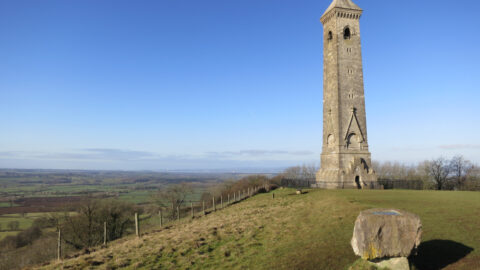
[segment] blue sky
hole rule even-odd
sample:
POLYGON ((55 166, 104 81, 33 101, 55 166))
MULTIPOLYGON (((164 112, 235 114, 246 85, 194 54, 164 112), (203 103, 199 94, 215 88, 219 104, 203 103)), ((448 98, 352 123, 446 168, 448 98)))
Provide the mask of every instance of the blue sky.
MULTIPOLYGON (((100 0, 0 0, 0 168, 47 168, 149 170, 190 169, 275 168, 305 163, 319 163, 322 131, 322 24, 318 21, 331 0, 179 0, 100 0)), ((413 0, 396 1, 374 0, 355 0, 364 10, 361 27, 369 142, 373 160, 411 162, 459 153, 480 164, 480 145, 477 107, 480 100, 480 57, 477 13, 480 3, 473 0, 453 1, 413 0)))

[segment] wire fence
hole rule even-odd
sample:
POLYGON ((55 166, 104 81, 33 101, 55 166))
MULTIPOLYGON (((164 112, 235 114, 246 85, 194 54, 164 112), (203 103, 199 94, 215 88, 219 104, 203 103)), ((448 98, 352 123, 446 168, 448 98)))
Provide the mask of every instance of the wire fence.
MULTIPOLYGON (((363 181, 357 184, 352 182, 344 183, 335 182, 335 181, 330 182, 326 181, 318 182, 314 179, 289 179, 285 178, 280 181, 280 185, 284 187, 297 188, 326 188, 349 189, 356 188, 360 189, 364 188, 371 189, 384 189, 388 190, 395 189, 418 190, 431 189, 435 189, 435 184, 432 182, 427 182, 420 180, 403 180, 381 179, 377 181, 363 181)), ((456 185, 456 186, 449 182, 446 183, 444 189, 449 190, 479 191, 480 191, 480 180, 475 181, 468 181, 460 185, 456 185)))
MULTIPOLYGON (((139 214, 135 212, 134 219, 134 227, 131 231, 139 238, 144 232, 144 231, 155 227, 168 228, 174 224, 202 217, 214 212, 219 211, 232 205, 247 199, 257 194, 269 190, 265 187, 255 186, 218 196, 214 196, 210 199, 206 200, 192 201, 176 205, 172 203, 170 207, 162 207, 155 216, 151 214, 141 218, 139 214), (148 221, 148 223, 143 223, 148 221)), ((63 238, 62 231, 58 229, 57 250, 57 260, 61 261, 65 256, 63 252, 65 248, 64 246, 65 242, 63 238)), ((105 247, 110 240, 108 237, 107 224, 105 221, 103 228, 103 246, 105 247)))
POLYGON ((326 181, 318 182, 314 179, 281 179, 281 186, 285 187, 296 188, 326 188, 349 189, 356 188, 360 189, 364 188, 373 189, 399 189, 420 190, 424 189, 424 182, 420 180, 397 180, 381 179, 377 181, 372 181, 362 182, 362 184, 350 183, 341 183, 333 181, 330 182, 326 181))
POLYGON ((418 190, 423 190, 424 188, 424 181, 418 180, 394 180, 384 179, 380 179, 378 180, 379 184, 383 186, 383 189, 399 189, 418 190))
POLYGON ((316 184, 316 180, 314 178, 310 179, 290 179, 284 178, 282 179, 281 180, 280 185, 284 187, 295 188, 308 188, 312 187, 312 185, 316 184))
POLYGON ((252 187, 234 192, 211 197, 211 199, 193 201, 189 201, 180 205, 177 205, 173 203, 168 207, 162 207, 158 213, 158 224, 163 225, 186 218, 197 218, 227 207, 231 205, 253 196, 259 192, 260 188, 256 187, 252 187))

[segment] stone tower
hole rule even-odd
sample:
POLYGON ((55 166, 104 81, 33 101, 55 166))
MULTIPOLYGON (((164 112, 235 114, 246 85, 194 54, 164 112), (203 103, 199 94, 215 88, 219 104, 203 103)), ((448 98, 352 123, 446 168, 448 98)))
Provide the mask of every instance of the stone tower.
POLYGON ((377 177, 371 166, 371 157, 368 147, 363 76, 359 19, 363 10, 350 0, 334 0, 320 19, 324 28, 324 82, 323 115, 323 145, 321 157, 321 167, 316 176, 316 187, 325 188, 372 188, 377 186, 377 177))

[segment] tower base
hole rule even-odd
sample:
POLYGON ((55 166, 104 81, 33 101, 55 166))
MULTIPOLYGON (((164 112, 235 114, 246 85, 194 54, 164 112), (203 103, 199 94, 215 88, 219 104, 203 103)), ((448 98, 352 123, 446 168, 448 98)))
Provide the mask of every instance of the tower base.
POLYGON ((348 167, 344 169, 334 168, 321 168, 316 174, 316 183, 311 185, 313 188, 334 189, 383 189, 383 186, 378 183, 378 179, 375 171, 370 168, 367 165, 364 159, 355 157, 348 167))

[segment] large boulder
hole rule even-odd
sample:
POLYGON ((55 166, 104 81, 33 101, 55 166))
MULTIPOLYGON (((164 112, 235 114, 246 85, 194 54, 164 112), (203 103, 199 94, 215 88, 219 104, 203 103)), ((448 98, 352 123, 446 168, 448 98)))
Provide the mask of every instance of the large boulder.
POLYGON ((419 216, 405 211, 393 209, 369 209, 361 212, 356 221, 352 240, 351 244, 356 255, 360 256, 366 260, 376 260, 399 257, 408 257, 419 245, 421 241, 422 225, 419 216))

